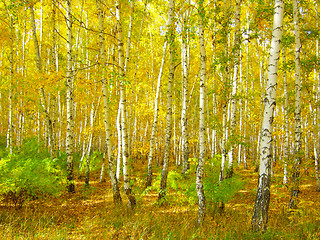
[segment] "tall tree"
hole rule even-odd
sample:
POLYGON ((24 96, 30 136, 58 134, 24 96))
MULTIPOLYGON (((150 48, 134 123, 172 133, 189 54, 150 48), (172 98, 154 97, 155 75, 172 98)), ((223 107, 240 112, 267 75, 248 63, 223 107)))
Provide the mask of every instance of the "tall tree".
POLYGON ((66 143, 67 165, 67 179, 68 181, 67 186, 68 192, 73 193, 75 192, 75 186, 73 180, 73 162, 74 144, 73 121, 74 123, 73 94, 73 78, 74 80, 73 71, 72 45, 72 26, 73 22, 72 19, 71 4, 71 0, 66 0, 66 12, 67 34, 67 61, 66 84, 66 91, 67 113, 67 122, 66 143))
POLYGON ((198 12, 199 18, 198 22, 199 32, 200 57, 201 66, 200 71, 200 99, 199 112, 200 116, 199 123, 199 146, 200 150, 198 163, 196 175, 196 186, 199 203, 197 223, 198 226, 202 224, 205 214, 206 203, 203 186, 204 187, 203 183, 204 167, 206 154, 205 129, 205 92, 206 70, 206 56, 204 36, 204 25, 205 13, 203 4, 203 0, 199 0, 198 12))
MULTIPOLYGON (((52 121, 50 117, 48 107, 47 100, 44 88, 44 86, 40 86, 41 102, 41 107, 45 117, 46 127, 48 131, 46 135, 48 140, 50 154, 51 153, 52 155, 55 148, 54 145, 53 134, 52 121)), ((42 60, 40 50, 40 46, 38 42, 36 31, 35 18, 34 13, 34 9, 33 5, 30 5, 31 20, 33 37, 36 55, 36 61, 39 75, 40 74, 42 74, 42 60)))
POLYGON ((230 142, 230 146, 228 154, 229 160, 228 165, 227 178, 228 178, 232 177, 233 173, 234 152, 235 138, 236 117, 237 105, 237 95, 238 81, 238 77, 240 57, 241 38, 240 25, 240 12, 241 0, 236 0, 235 5, 235 22, 234 43, 233 47, 234 59, 234 70, 233 74, 234 74, 232 81, 232 90, 231 103, 230 108, 231 106, 230 127, 230 137, 229 135, 230 142))
POLYGON ((175 4, 175 0, 169 0, 168 26, 168 33, 167 37, 169 45, 169 74, 167 92, 167 120, 165 140, 165 146, 163 163, 163 167, 161 177, 160 189, 158 199, 160 200, 164 198, 166 193, 167 182, 168 170, 169 159, 171 147, 172 123, 172 87, 174 78, 175 64, 175 48, 174 44, 175 38, 175 32, 174 34, 175 28, 174 18, 175 4))
POLYGON ((106 148, 106 154, 105 158, 107 159, 109 166, 109 172, 113 193, 114 204, 115 203, 117 204, 121 202, 121 198, 118 181, 116 177, 115 159, 113 158, 112 149, 112 144, 110 130, 109 107, 109 101, 108 97, 107 84, 105 68, 106 62, 105 38, 105 32, 104 34, 105 29, 104 24, 104 13, 101 6, 101 0, 96 1, 97 6, 99 21, 99 28, 100 52, 101 62, 100 67, 102 78, 102 87, 104 103, 104 111, 105 115, 104 116, 105 130, 106 138, 105 136, 106 148))
MULTIPOLYGON (((315 154, 315 165, 316 177, 317 187, 317 191, 320 192, 320 188, 319 171, 319 167, 320 147, 320 103, 319 105, 320 97, 320 72, 319 65, 316 65, 315 73, 317 81, 317 99, 318 103, 317 108, 317 134, 316 134, 318 139, 316 144, 316 148, 317 156, 315 154)), ((317 28, 319 29, 319 24, 318 9, 318 5, 317 1, 315 1, 315 5, 316 19, 317 28)), ((319 40, 318 38, 316 42, 317 46, 316 47, 317 51, 316 54, 318 62, 319 60, 319 51, 320 47, 319 44, 319 40)))
POLYGON ((302 86, 300 78, 300 56, 301 46, 300 39, 299 18, 298 5, 297 0, 293 0, 293 12, 294 22, 295 44, 295 110, 294 114, 295 122, 294 148, 294 163, 292 177, 291 198, 289 202, 289 208, 297 208, 297 200, 299 191, 300 173, 300 167, 302 158, 302 154, 301 152, 302 148, 301 137, 302 136, 301 129, 301 124, 302 126, 301 119, 301 92, 302 86))
POLYGON ((116 14, 117 22, 118 40, 119 62, 120 89, 121 126, 122 128, 122 145, 123 165, 124 187, 125 192, 128 198, 128 205, 130 209, 134 208, 136 204, 136 200, 132 192, 130 181, 129 164, 129 157, 128 140, 127 121, 126 98, 126 86, 125 82, 124 61, 123 36, 122 29, 121 8, 120 1, 116 1, 116 14))
MULTIPOLYGON (((14 51, 15 43, 14 39, 15 33, 14 35, 15 29, 15 22, 13 13, 9 12, 9 10, 7 10, 7 15, 10 20, 10 53, 9 57, 10 67, 9 85, 8 94, 8 119, 7 140, 7 145, 6 147, 11 155, 13 152, 13 120, 12 116, 13 108, 13 100, 12 102, 13 94, 12 96, 13 92, 14 70, 14 51)), ((13 1, 11 1, 11 4, 13 4, 13 1)), ((6 9, 10 9, 8 8, 6 7, 6 9)))
POLYGON ((285 102, 284 111, 284 122, 285 140, 285 144, 283 153, 284 157, 284 171, 283 184, 287 184, 288 178, 287 180, 288 174, 287 168, 288 166, 289 154, 290 150, 289 135, 289 117, 288 110, 289 106, 288 105, 289 101, 288 88, 287 80, 286 67, 286 52, 284 47, 283 50, 283 66, 284 70, 283 71, 284 91, 285 102))
POLYGON ((254 208, 254 211, 252 219, 252 226, 253 230, 257 231, 261 230, 262 231, 266 230, 268 219, 268 212, 270 200, 271 163, 272 157, 272 126, 275 106, 276 104, 276 93, 277 79, 278 63, 280 52, 280 46, 282 35, 284 5, 283 0, 275 0, 273 27, 269 59, 268 74, 266 88, 266 92, 263 116, 262 135, 261 142, 260 165, 259 170, 258 185, 254 208))
POLYGON ((188 53, 189 42, 188 39, 188 15, 187 17, 188 12, 186 9, 182 17, 182 41, 181 45, 182 71, 182 76, 183 76, 182 80, 183 84, 182 85, 183 97, 181 119, 181 123, 182 145, 182 155, 183 171, 181 172, 185 173, 189 168, 189 152, 188 129, 188 116, 187 112, 188 94, 188 85, 189 69, 188 62, 189 64, 188 53))
POLYGON ((146 187, 151 186, 152 182, 153 173, 152 170, 152 164, 153 156, 155 141, 155 136, 157 128, 158 122, 159 102, 159 96, 161 85, 161 81, 164 64, 165 60, 167 46, 167 42, 166 40, 163 46, 163 52, 161 64, 158 76, 158 80, 154 105, 154 118, 152 126, 150 142, 150 147, 148 159, 148 169, 146 187))

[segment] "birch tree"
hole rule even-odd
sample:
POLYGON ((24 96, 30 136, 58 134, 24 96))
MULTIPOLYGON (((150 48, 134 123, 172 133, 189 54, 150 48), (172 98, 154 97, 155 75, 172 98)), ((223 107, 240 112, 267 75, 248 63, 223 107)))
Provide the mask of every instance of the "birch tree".
POLYGON ((119 64, 120 88, 120 94, 121 116, 122 138, 122 145, 123 165, 124 187, 125 192, 128 198, 128 207, 132 210, 136 204, 136 200, 132 192, 130 181, 129 164, 129 157, 128 140, 127 121, 126 98, 125 74, 124 69, 124 57, 122 25, 121 12, 121 8, 120 1, 116 1, 116 16, 117 20, 118 40, 119 64))
POLYGON ((301 149, 302 151, 301 134, 302 136, 301 129, 301 92, 302 86, 300 78, 300 56, 301 46, 300 39, 299 18, 298 5, 297 0, 293 0, 293 12, 294 22, 295 44, 295 110, 294 114, 295 122, 294 148, 294 163, 292 177, 291 198, 289 202, 289 208, 297 208, 297 200, 299 191, 300 173, 300 168, 302 156, 301 149))
POLYGON ((66 84, 66 91, 67 113, 67 122, 66 143, 67 165, 67 178, 68 182, 67 186, 68 192, 72 193, 75 192, 75 186, 73 182, 73 162, 74 144, 73 121, 74 121, 73 114, 74 116, 73 109, 73 69, 72 46, 72 21, 71 4, 71 0, 66 0, 66 12, 67 34, 67 61, 66 84))
POLYGON ((255 201, 253 217, 252 218, 252 229, 255 231, 262 231, 266 230, 268 219, 268 212, 270 200, 271 163, 272 157, 272 126, 275 106, 276 104, 276 92, 277 80, 278 62, 280 51, 280 46, 282 35, 284 4, 283 0, 275 0, 273 28, 270 51, 267 78, 266 90, 263 118, 261 145, 260 162, 257 193, 255 201))
MULTIPOLYGON (((105 31, 104 22, 104 13, 101 6, 101 0, 96 1, 97 6, 99 21, 99 34, 100 48, 101 64, 100 68, 102 77, 102 87, 104 103, 104 111, 105 115, 104 116, 105 132, 106 138, 105 136, 106 148, 106 154, 105 158, 107 159, 109 166, 109 172, 113 193, 113 199, 116 204, 121 203, 121 198, 118 181, 116 177, 115 166, 115 161, 113 157, 112 150, 112 146, 110 130, 109 110, 107 84, 105 68, 106 61, 105 38, 104 29, 105 31)), ((101 176, 100 181, 104 178, 101 176)))
POLYGON ((158 199, 160 201, 165 197, 166 193, 167 181, 168 169, 169 159, 171 147, 172 122, 172 86, 174 78, 175 64, 175 49, 174 45, 175 37, 174 31, 175 29, 174 22, 173 17, 174 19, 175 0, 169 0, 168 26, 168 31, 167 35, 169 46, 169 74, 167 92, 167 116, 166 118, 167 122, 166 126, 165 145, 163 164, 162 172, 161 177, 160 189, 158 199))
MULTIPOLYGON (((317 89, 317 99, 318 103, 317 108, 317 132, 316 134, 318 139, 316 144, 316 148, 317 156, 315 153, 315 167, 316 175, 317 191, 320 192, 320 188, 319 171, 319 167, 320 147, 320 103, 319 105, 320 97, 320 76, 319 67, 318 64, 315 70, 315 77, 316 77, 318 82, 316 83, 318 84, 317 89)), ((319 29, 318 7, 318 5, 317 0, 316 2, 315 8, 316 16, 316 20, 317 28, 319 29)), ((317 39, 316 46, 317 51, 316 55, 318 60, 319 60, 319 47, 320 49, 319 43, 319 39, 317 39)))
POLYGON ((14 75, 14 47, 15 43, 14 38, 14 32, 15 26, 13 14, 8 11, 7 14, 10 20, 10 53, 9 57, 10 67, 9 71, 10 71, 9 81, 8 102, 8 119, 7 140, 7 145, 6 147, 11 155, 13 152, 13 124, 12 113, 13 109, 12 96, 13 85, 14 75))
POLYGON ((289 156, 290 149, 289 136, 289 122, 288 107, 289 109, 288 102, 289 102, 288 91, 287 77, 286 70, 286 52, 284 47, 283 49, 283 63, 284 69, 283 73, 284 89, 285 104, 284 109, 284 122, 285 140, 285 144, 283 153, 284 157, 284 171, 283 184, 285 184, 286 185, 288 181, 288 171, 287 171, 289 156))
POLYGON ((204 28, 203 24, 204 24, 205 13, 203 5, 203 0, 200 0, 198 9, 199 13, 199 21, 198 25, 199 29, 200 58, 201 63, 200 74, 200 96, 199 115, 200 113, 199 120, 199 146, 200 150, 198 163, 196 175, 196 186, 199 203, 197 223, 198 226, 202 224, 205 214, 206 203, 203 186, 203 181, 205 158, 206 153, 205 131, 205 92, 206 70, 206 55, 204 37, 204 28))
POLYGON ((148 169, 146 187, 151 186, 153 174, 152 169, 153 156, 155 140, 155 136, 157 128, 158 122, 159 102, 159 96, 161 85, 161 81, 164 64, 165 60, 167 46, 167 42, 166 40, 163 46, 163 51, 161 64, 158 76, 158 80, 154 105, 154 118, 152 126, 150 142, 150 148, 148 158, 148 169))
POLYGON ((230 125, 230 148, 228 154, 229 159, 228 166, 227 178, 228 178, 232 177, 233 173, 234 150, 235 132, 236 122, 237 100, 238 77, 240 57, 240 46, 241 42, 240 23, 240 8, 241 0, 237 0, 235 4, 235 23, 234 44, 233 48, 234 56, 234 68, 232 84, 231 108, 230 125))
POLYGON ((188 160, 189 158, 189 152, 188 129, 188 117, 187 112, 188 90, 188 74, 189 76, 188 70, 189 66, 188 65, 188 48, 189 44, 188 39, 187 12, 186 10, 183 14, 182 25, 182 40, 181 49, 182 55, 181 53, 182 59, 182 76, 183 85, 182 83, 183 98, 181 118, 181 122, 182 144, 182 158, 183 170, 182 172, 184 173, 190 168, 188 160))
MULTIPOLYGON (((49 146, 49 150, 51 154, 53 154, 54 148, 53 132, 52 123, 49 113, 46 96, 44 88, 44 86, 41 86, 39 90, 41 95, 41 107, 45 117, 46 127, 48 131, 47 135, 49 146)), ((41 56, 39 43, 37 38, 35 20, 34 12, 34 8, 32 4, 29 8, 30 8, 31 17, 31 21, 33 37, 34 44, 36 55, 36 64, 38 69, 38 73, 41 74, 42 72, 42 60, 41 56)))

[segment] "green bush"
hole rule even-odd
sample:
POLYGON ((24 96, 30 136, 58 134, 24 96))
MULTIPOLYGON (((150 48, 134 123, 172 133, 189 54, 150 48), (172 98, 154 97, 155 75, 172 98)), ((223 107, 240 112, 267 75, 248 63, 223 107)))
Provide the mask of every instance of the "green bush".
MULTIPOLYGON (((223 180, 220 184, 219 179, 220 165, 221 160, 219 154, 213 159, 208 160, 204 168, 205 175, 204 178, 204 190, 206 198, 208 209, 218 207, 222 204, 226 203, 232 199, 239 190, 243 188, 245 182, 235 175, 231 178, 223 180)), ((179 172, 173 170, 168 172, 166 195, 165 200, 177 202, 187 202, 191 204, 197 204, 198 198, 196 190, 195 173, 196 173, 197 159, 190 159, 190 168, 187 172, 183 174, 179 172), (173 192, 177 194, 169 194, 173 192)), ((149 187, 145 190, 144 194, 152 190, 160 191, 159 190, 161 178, 161 174, 158 174, 157 178, 156 178, 151 187, 149 187)))
POLYGON ((16 206, 21 206, 25 201, 39 198, 51 195, 58 195, 64 187, 65 178, 65 174, 59 163, 59 159, 51 159, 48 152, 43 150, 39 152, 39 147, 35 141, 32 139, 25 143, 21 149, 19 154, 6 155, 0 159, 0 194, 3 200, 9 203, 12 203, 16 206))

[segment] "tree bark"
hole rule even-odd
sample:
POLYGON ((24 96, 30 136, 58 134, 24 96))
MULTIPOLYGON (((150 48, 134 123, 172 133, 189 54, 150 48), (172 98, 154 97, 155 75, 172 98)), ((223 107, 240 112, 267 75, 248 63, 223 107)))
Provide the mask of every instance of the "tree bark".
POLYGON ((158 77, 158 80, 156 93, 154 107, 154 118, 153 122, 152 127, 150 142, 150 147, 148 159, 148 173, 147 178, 146 187, 151 186, 152 182, 152 179, 153 175, 152 170, 153 154, 154 150, 155 136, 157 128, 158 122, 159 102, 159 96, 161 85, 161 80, 166 53, 167 45, 167 41, 166 41, 163 46, 163 52, 161 64, 158 77))
POLYGON ((175 37, 175 28, 173 18, 174 16, 175 0, 169 0, 168 28, 169 28, 168 32, 169 52, 170 56, 169 65, 169 73, 167 93, 167 120, 165 140, 165 147, 164 152, 163 167, 161 177, 160 189, 158 199, 160 201, 165 197, 166 193, 167 181, 168 169, 169 159, 171 147, 172 123, 172 86, 174 78, 175 64, 175 49, 174 45, 175 37))
POLYGON ((183 13, 182 38, 182 43, 181 47, 182 55, 182 66, 183 72, 182 70, 183 77, 182 82, 183 80, 182 88, 183 94, 183 98, 181 118, 181 122, 182 144, 182 160, 183 168, 182 173, 184 173, 190 168, 188 158, 189 160, 189 152, 188 129, 188 115, 187 111, 188 93, 188 67, 189 69, 188 62, 188 41, 187 37, 188 33, 187 18, 186 13, 187 12, 183 13))
POLYGON ((286 52, 284 47, 283 49, 283 64, 284 68, 283 72, 284 90, 285 103, 284 110, 284 128, 285 134, 284 153, 283 151, 284 159, 284 169, 283 184, 286 185, 287 185, 288 181, 288 169, 287 171, 289 156, 290 151, 289 138, 289 123, 288 104, 289 100, 288 91, 287 77, 286 72, 286 52))
POLYGON ((258 185, 254 208, 254 211, 252 219, 252 229, 255 231, 266 231, 268 220, 268 212, 270 200, 270 185, 271 175, 270 175, 272 155, 272 126, 276 101, 276 92, 277 80, 278 62, 280 51, 280 46, 282 35, 283 16, 284 6, 283 0, 275 0, 275 8, 273 25, 273 29, 270 52, 268 70, 268 77, 266 87, 266 92, 263 117, 262 131, 261 148, 259 174, 258 185))
POLYGON ((67 69, 66 78, 67 110, 67 122, 66 143, 67 165, 67 188, 69 193, 74 193, 75 189, 73 173, 73 160, 74 146, 73 139, 74 141, 73 124, 74 119, 73 117, 74 113, 73 112, 73 69, 72 46, 72 21, 71 4, 71 0, 66 0, 66 6, 67 14, 66 12, 67 32, 67 69))
MULTIPOLYGON (((42 110, 44 113, 46 125, 48 131, 46 135, 47 135, 49 147, 49 151, 52 155, 55 148, 54 146, 53 135, 52 121, 49 114, 47 102, 45 93, 44 89, 44 85, 40 87, 41 98, 42 100, 40 101, 41 103, 42 110)), ((35 20, 34 11, 33 5, 30 6, 31 20, 33 37, 36 55, 36 59, 38 71, 39 74, 43 73, 42 72, 42 61, 41 57, 40 48, 37 37, 36 32, 35 20)))
POLYGON ((238 80, 238 76, 240 57, 241 38, 240 27, 240 10, 241 0, 236 0, 235 13, 235 23, 234 44, 233 48, 234 54, 234 73, 232 84, 231 108, 230 125, 230 134, 229 138, 230 146, 228 154, 229 160, 228 165, 228 169, 226 177, 230 179, 233 175, 234 150, 235 142, 235 132, 236 122, 237 100, 237 94, 238 80))
MULTIPOLYGON (((320 97, 320 76, 319 67, 318 64, 315 70, 315 74, 317 79, 317 85, 318 83, 317 90, 317 99, 318 103, 317 108, 317 142, 316 146, 317 150, 317 158, 315 155, 315 169, 316 175, 317 191, 320 192, 320 188, 319 171, 319 167, 320 147, 320 103, 319 105, 320 97)), ((315 10, 316 14, 316 20, 317 28, 319 29, 318 9, 318 4, 316 0, 315 10)), ((317 54, 317 59, 319 59, 319 39, 317 39, 317 51, 316 56, 317 54)))
POLYGON ((121 10, 120 1, 116 1, 116 16, 118 23, 117 29, 118 31, 118 41, 119 61, 119 65, 120 87, 120 94, 121 116, 122 138, 122 145, 123 165, 124 185, 124 189, 126 194, 128 198, 128 208, 133 209, 136 204, 136 200, 132 192, 130 180, 129 165, 129 155, 128 142, 127 121, 126 98, 125 74, 124 69, 124 58, 122 28, 121 10))
MULTIPOLYGON (((106 61, 105 38, 104 29, 105 31, 104 22, 104 13, 101 6, 101 0, 96 1, 97 6, 99 21, 99 33, 100 49, 101 63, 100 68, 101 66, 102 84, 102 88, 104 103, 104 110, 105 114, 104 118, 105 130, 106 154, 105 157, 109 165, 109 173, 111 181, 113 196, 114 203, 117 204, 121 203, 121 197, 119 187, 118 179, 116 178, 115 165, 115 161, 113 157, 112 150, 112 144, 110 130, 110 123, 108 97, 107 84, 105 68, 106 61)), ((103 175, 100 179, 100 183, 103 179, 103 175)))
POLYGON ((200 55, 201 66, 200 75, 200 96, 199 115, 200 113, 199 120, 199 146, 200 150, 198 163, 196 175, 196 186, 199 203, 197 223, 197 226, 201 225, 204 219, 206 206, 206 201, 204 193, 204 189, 203 180, 205 159, 206 155, 205 128, 205 92, 206 70, 206 55, 204 39, 204 28, 203 24, 204 24, 205 13, 203 5, 203 0, 200 0, 199 3, 199 33, 200 55))
POLYGON ((302 159, 301 147, 301 127, 302 123, 301 118, 301 92, 302 86, 300 78, 300 54, 301 48, 300 37, 299 22, 299 18, 298 5, 297 0, 293 0, 293 14, 294 20, 295 42, 295 110, 294 114, 295 122, 295 128, 294 151, 294 163, 292 177, 291 198, 289 202, 289 208, 297 208, 297 202, 299 190, 300 174, 300 167, 302 159))

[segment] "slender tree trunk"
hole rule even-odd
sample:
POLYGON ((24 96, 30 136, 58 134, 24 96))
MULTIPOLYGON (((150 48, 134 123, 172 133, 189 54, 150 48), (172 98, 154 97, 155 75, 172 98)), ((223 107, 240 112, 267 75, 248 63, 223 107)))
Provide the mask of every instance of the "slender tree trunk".
POLYGON ((226 148, 227 132, 227 112, 227 103, 224 99, 223 108, 223 127, 222 125, 223 130, 222 135, 223 133, 222 140, 222 144, 221 148, 222 148, 221 152, 222 157, 221 161, 221 165, 219 178, 219 182, 223 181, 224 177, 225 167, 226 158, 227 154, 226 148))
POLYGON ((300 37, 299 22, 299 18, 298 5, 297 0, 293 0, 293 14, 294 20, 295 42, 295 111, 294 115, 295 121, 295 129, 294 152, 294 163, 292 177, 291 198, 289 202, 289 208, 297 208, 297 200, 299 191, 300 173, 300 167, 302 158, 301 129, 302 122, 301 119, 301 89, 302 87, 300 77, 300 54, 301 48, 300 37))
POLYGON ((6 148, 9 150, 9 154, 13 154, 13 123, 12 114, 13 110, 12 95, 14 76, 14 48, 15 44, 14 37, 14 31, 15 27, 14 18, 13 16, 8 14, 8 16, 10 19, 10 53, 9 57, 10 65, 10 77, 9 81, 8 102, 8 121, 7 140, 7 144, 6 148))
POLYGON ((122 134, 121 117, 121 106, 119 101, 118 115, 117 113, 117 115, 116 124, 118 136, 118 150, 117 159, 116 176, 117 180, 119 181, 121 167, 121 163, 123 158, 122 151, 122 134))
MULTIPOLYGON (((262 125, 263 117, 264 105, 264 101, 265 97, 264 94, 265 79, 263 71, 264 61, 263 62, 263 57, 261 57, 259 52, 258 50, 259 66, 259 76, 261 92, 260 99, 260 112, 258 130, 258 138, 256 152, 258 157, 255 159, 260 159, 261 145, 261 141, 262 125)), ((256 160, 256 166, 255 171, 258 172, 259 168, 259 162, 260 161, 256 160)), ((258 38, 258 42, 260 46, 260 42, 258 38)), ((263 48, 264 50, 264 46, 263 44, 263 48)))
MULTIPOLYGON (((121 203, 121 198, 118 181, 116 177, 115 168, 115 162, 113 157, 112 148, 111 136, 110 131, 110 123, 108 97, 107 83, 106 76, 105 67, 106 61, 105 38, 104 29, 105 31, 104 24, 104 13, 101 6, 101 0, 96 1, 97 6, 99 21, 99 29, 100 33, 99 34, 100 46, 101 66, 102 84, 102 88, 104 103, 104 107, 105 117, 104 115, 105 131, 106 153, 105 158, 109 164, 109 172, 113 193, 113 199, 115 204, 121 203)), ((104 176, 100 176, 100 182, 104 180, 104 176)))
POLYGON ((203 181, 205 158, 206 153, 205 132, 205 92, 206 70, 206 55, 204 39, 204 28, 203 24, 205 16, 205 13, 203 5, 203 0, 199 0, 199 33, 200 55, 201 66, 200 75, 200 102, 199 111, 200 117, 199 124, 199 146, 200 150, 198 163, 196 175, 196 186, 199 203, 197 223, 198 226, 202 224, 205 216, 206 201, 204 193, 204 188, 203 181))
POLYGON ((175 4, 175 0, 169 0, 169 5, 168 26, 169 30, 168 34, 169 50, 170 57, 169 64, 169 73, 167 93, 167 120, 165 140, 165 146, 164 153, 163 166, 161 178, 160 189, 158 199, 160 201, 165 197, 166 193, 167 180, 168 170, 169 159, 171 148, 172 123, 172 86, 174 78, 175 64, 175 49, 174 45, 175 37, 175 28, 173 18, 174 18, 175 4))
POLYGON ((74 141, 73 124, 74 119, 73 117, 74 113, 73 112, 73 70, 72 47, 72 21, 71 4, 71 0, 66 0, 66 6, 67 14, 66 12, 67 32, 67 63, 66 84, 67 118, 66 146, 67 162, 67 182, 68 180, 67 186, 68 192, 73 193, 75 192, 75 186, 73 180, 74 179, 73 174, 73 160, 74 146, 73 139, 74 141))
MULTIPOLYGON (((250 58, 249 49, 249 43, 250 43, 249 39, 250 35, 249 36, 250 31, 249 16, 249 10, 247 10, 247 38, 246 43, 247 61, 246 73, 245 92, 245 96, 244 111, 245 115, 244 120, 244 139, 247 143, 247 133, 248 125, 247 127, 248 115, 248 93, 249 75, 249 62, 250 58)), ((247 158, 248 148, 245 144, 244 148, 243 155, 244 168, 247 169, 247 158)), ((250 0, 248 0, 248 9, 250 5, 250 0)))
POLYGON ((120 14, 121 14, 121 7, 119 1, 116 1, 116 15, 118 23, 118 41, 119 61, 119 65, 120 87, 120 93, 121 115, 122 137, 123 168, 124 182, 124 189, 126 194, 128 198, 128 208, 133 209, 136 204, 136 200, 132 192, 130 181, 129 164, 129 157, 128 140, 127 121, 126 98, 126 88, 125 84, 124 60, 123 44, 122 27, 122 22, 120 14))
MULTIPOLYGON (((242 134, 243 124, 243 106, 242 108, 243 102, 241 97, 239 100, 239 135, 242 134)), ((240 166, 242 158, 242 143, 238 143, 238 166, 240 166)), ((242 59, 240 60, 239 73, 239 82, 242 83, 242 59)), ((240 50, 240 55, 241 57, 242 53, 240 50)))
MULTIPOLYGON (((48 131, 46 135, 47 135, 50 153, 53 154, 54 149, 55 149, 54 145, 53 136, 52 122, 50 118, 45 92, 43 87, 40 87, 41 99, 42 99, 41 104, 42 110, 44 113, 46 123, 46 127, 48 131)), ((40 51, 40 47, 37 39, 35 22, 34 9, 32 4, 30 8, 33 37, 36 55, 37 66, 39 74, 43 73, 42 72, 42 61, 40 51)))
MULTIPOLYGON (((319 67, 318 64, 315 70, 315 74, 318 82, 316 83, 318 84, 317 89, 317 99, 318 103, 317 108, 317 145, 316 143, 317 151, 317 158, 315 155, 315 169, 316 175, 317 191, 320 192, 320 188, 319 171, 319 167, 320 147, 320 103, 319 105, 320 99, 320 74, 319 67)), ((315 2, 316 2, 315 8, 316 6, 316 18, 317 28, 319 29, 318 9, 318 5, 316 0, 315 2)), ((319 39, 317 39, 317 51, 316 56, 317 54, 317 58, 319 61, 319 39)))
POLYGON ((226 177, 230 179, 233 175, 234 150, 235 142, 235 134, 236 122, 237 100, 238 77, 238 76, 240 57, 241 36, 240 29, 240 10, 241 0, 236 0, 235 13, 235 23, 234 44, 233 48, 234 54, 234 73, 232 84, 231 108, 230 125, 230 138, 229 136, 230 142, 230 146, 228 154, 229 160, 228 165, 228 169, 226 177))
POLYGON ((148 159, 148 173, 147 178, 146 187, 151 186, 152 182, 153 173, 152 172, 152 165, 154 148, 155 140, 155 136, 157 128, 158 122, 158 117, 159 107, 158 105, 159 101, 159 97, 161 85, 161 80, 166 53, 167 45, 167 41, 166 41, 163 46, 163 52, 161 64, 158 77, 158 81, 157 85, 155 101, 154 106, 154 118, 153 122, 152 127, 150 142, 150 149, 148 159))
POLYGON ((284 68, 283 72, 284 90, 285 103, 284 110, 284 127, 285 135, 284 154, 284 169, 283 184, 286 185, 287 185, 288 181, 288 169, 287 171, 289 156, 290 151, 289 138, 289 124, 288 103, 289 99, 288 94, 288 88, 286 70, 286 52, 284 47, 283 49, 283 64, 284 68))
POLYGON ((275 0, 275 8, 273 25, 273 29, 270 52, 268 70, 268 77, 266 87, 266 94, 264 108, 262 131, 260 163, 259 172, 258 185, 254 208, 254 211, 252 219, 252 228, 255 232, 260 230, 265 231, 267 227, 268 219, 268 212, 270 200, 270 183, 271 179, 270 170, 272 154, 272 126, 274 111, 276 103, 276 92, 277 80, 278 62, 280 51, 280 46, 282 35, 283 14, 284 8, 284 4, 283 0, 275 0))
MULTIPOLYGON (((223 91, 222 96, 222 100, 223 116, 222 136, 221 153, 222 156, 221 161, 221 165, 219 178, 219 182, 223 181, 225 177, 225 165, 227 158, 228 148, 227 150, 228 134, 228 130, 229 128, 227 123, 228 121, 228 115, 229 89, 230 88, 229 84, 229 61, 230 60, 226 60, 223 64, 222 69, 222 80, 224 83, 223 91)), ((223 26, 225 30, 223 34, 223 38, 224 42, 230 42, 229 33, 229 23, 227 18, 225 18, 223 24, 223 26)), ((229 59, 229 43, 225 44, 224 51, 226 58, 227 59, 229 59)), ((225 5, 224 8, 224 14, 228 14, 228 5, 226 0, 224 2, 225 5)))
POLYGON ((182 69, 183 77, 182 81, 183 81, 182 87, 183 93, 183 98, 181 119, 182 141, 182 158, 183 168, 182 173, 184 173, 190 168, 188 158, 189 160, 189 152, 188 131, 188 115, 187 111, 188 91, 188 50, 187 52, 188 46, 188 41, 187 36, 188 32, 187 19, 186 13, 184 13, 183 16, 183 23, 182 44, 181 48, 182 54, 182 69))

